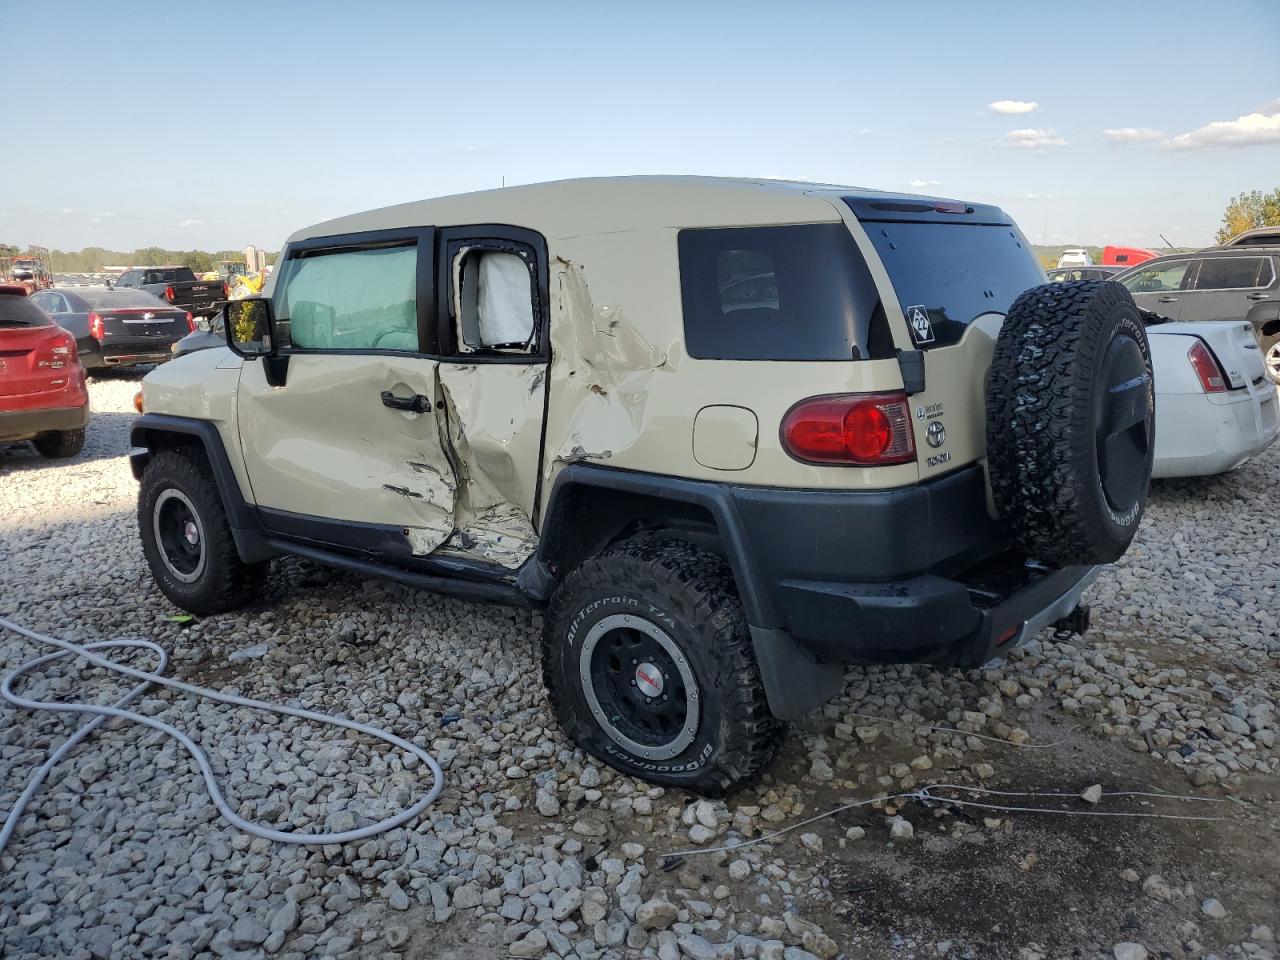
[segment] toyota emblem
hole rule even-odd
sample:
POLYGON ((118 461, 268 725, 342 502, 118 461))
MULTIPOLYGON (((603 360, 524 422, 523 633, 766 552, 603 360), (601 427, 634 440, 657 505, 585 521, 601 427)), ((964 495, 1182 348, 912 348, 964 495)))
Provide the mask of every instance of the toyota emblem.
POLYGON ((929 445, 934 448, 942 447, 946 439, 946 433, 945 428, 942 422, 938 420, 934 420, 929 425, 926 431, 926 440, 929 445))

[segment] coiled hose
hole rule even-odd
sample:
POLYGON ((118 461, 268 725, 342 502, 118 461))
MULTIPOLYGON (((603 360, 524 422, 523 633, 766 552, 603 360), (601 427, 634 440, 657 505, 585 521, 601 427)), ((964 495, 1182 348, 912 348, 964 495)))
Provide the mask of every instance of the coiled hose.
POLYGON ((232 825, 251 835, 285 843, 314 845, 339 844, 363 839, 394 829, 424 812, 437 798, 444 783, 443 772, 435 758, 423 749, 387 731, 340 717, 218 692, 160 675, 168 663, 167 651, 152 641, 119 639, 98 641, 80 645, 35 632, 0 616, 0 628, 57 650, 20 664, 0 681, 0 697, 20 708, 92 715, 35 771, 0 829, 0 852, 5 848, 32 797, 53 768, 73 749, 110 718, 123 718, 165 733, 177 741, 190 753, 202 773, 210 798, 222 817, 232 825), (277 830, 242 818, 227 804, 204 750, 177 727, 127 709, 127 705, 153 686, 162 686, 214 701, 336 726, 371 736, 416 756, 431 770, 433 785, 421 799, 396 815, 362 827, 338 833, 303 833, 277 830), (15 692, 13 686, 22 676, 64 657, 74 657, 105 670, 141 681, 111 705, 31 700, 15 692), (158 658, 154 673, 126 666, 93 652, 118 648, 139 648, 151 651, 158 658))

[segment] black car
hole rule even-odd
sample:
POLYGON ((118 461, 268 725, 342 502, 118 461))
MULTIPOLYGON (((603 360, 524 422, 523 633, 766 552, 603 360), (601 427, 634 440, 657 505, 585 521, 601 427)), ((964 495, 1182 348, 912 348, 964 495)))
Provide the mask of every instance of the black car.
POLYGON ((39 291, 31 300, 75 336, 82 364, 87 371, 105 367, 161 362, 170 358, 172 345, 195 329, 194 316, 184 309, 177 308, 144 291, 132 289, 80 288, 62 288, 39 291))
POLYGON ((1047 279, 1051 282, 1063 282, 1079 280, 1108 280, 1127 269, 1126 265, 1113 265, 1094 264, 1085 266, 1070 266, 1054 268, 1047 271, 1047 279))
POLYGON ((197 321, 197 328, 172 346, 172 354, 175 358, 187 354, 207 349, 225 347, 227 343, 224 328, 224 318, 222 314, 217 314, 210 319, 197 321))

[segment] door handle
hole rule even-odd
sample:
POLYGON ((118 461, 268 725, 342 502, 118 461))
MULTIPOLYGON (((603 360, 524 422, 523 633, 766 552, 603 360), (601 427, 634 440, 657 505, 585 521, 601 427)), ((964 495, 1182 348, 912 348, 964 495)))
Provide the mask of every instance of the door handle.
POLYGON ((394 409, 418 413, 428 412, 432 407, 432 402, 428 397, 418 394, 403 398, 397 396, 387 389, 381 392, 381 400, 384 406, 394 409))
POLYGON ((1270 295, 1263 293, 1253 293, 1248 295, 1247 294, 1247 299, 1254 301, 1268 300, 1270 295))
POLYGON ((1173 303, 1178 301, 1179 297, 1169 296, 1163 296, 1158 298, 1158 302, 1163 303, 1173 303))

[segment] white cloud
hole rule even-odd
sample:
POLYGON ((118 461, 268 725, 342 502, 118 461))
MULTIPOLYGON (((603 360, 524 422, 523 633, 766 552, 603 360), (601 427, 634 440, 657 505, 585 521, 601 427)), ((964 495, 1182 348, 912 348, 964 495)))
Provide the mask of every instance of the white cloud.
POLYGON ((474 145, 466 145, 464 148, 465 151, 470 152, 475 152, 479 150, 479 147, 474 145))
POLYGON ((1125 145, 1130 144, 1164 140, 1166 135, 1161 131, 1145 127, 1106 128, 1103 132, 1104 137, 1111 143, 1125 145))
POLYGON ((1165 146, 1177 149, 1204 149, 1253 146, 1268 144, 1280 144, 1280 101, 1266 105, 1270 113, 1259 112, 1247 114, 1230 121, 1215 121, 1192 131, 1175 136, 1165 141, 1165 146))
POLYGON ((106 211, 104 212, 95 212, 94 217, 97 218, 109 218, 117 216, 114 212, 106 211))
POLYGON ((864 135, 872 133, 872 129, 868 127, 864 127, 857 130, 857 134, 864 135))
POLYGON ((61 211, 62 214, 73 214, 74 210, 70 208, 62 208, 61 211))
POLYGON ((177 224, 181 227, 194 227, 203 225, 204 221, 197 219, 186 219, 177 224))
POLYGON ((941 181, 930 179, 922 179, 918 178, 910 181, 909 186, 916 188, 936 186, 940 186, 942 185, 941 181))
POLYGON ((1056 134, 1053 129, 1027 128, 1009 131, 1003 138, 1004 144, 1009 147, 1024 149, 1036 149, 1048 147, 1058 147, 1067 145, 1068 141, 1056 134))
POLYGON ((988 104, 987 108, 991 113, 1007 115, 1019 115, 1034 112, 1039 109, 1039 102, 1015 100, 998 100, 988 104))

